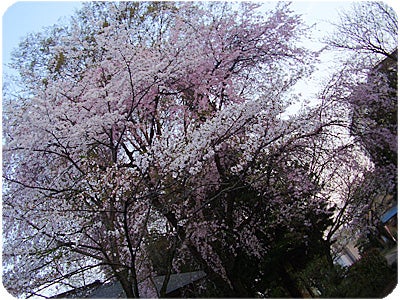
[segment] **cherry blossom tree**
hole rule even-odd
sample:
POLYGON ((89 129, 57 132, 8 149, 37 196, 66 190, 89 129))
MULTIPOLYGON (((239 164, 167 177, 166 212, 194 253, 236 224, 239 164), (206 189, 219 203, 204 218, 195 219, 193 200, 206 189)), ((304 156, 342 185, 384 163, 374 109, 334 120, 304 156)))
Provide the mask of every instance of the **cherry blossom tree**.
POLYGON ((327 42, 335 48, 351 50, 359 53, 379 55, 398 60, 393 54, 393 50, 397 48, 398 22, 397 16, 393 8, 382 2, 366 2, 355 2, 351 10, 341 12, 339 21, 335 26, 335 32, 327 38, 327 42))
POLYGON ((344 60, 342 69, 334 75, 332 80, 323 93, 323 98, 327 101, 337 102, 335 107, 349 112, 351 137, 363 153, 364 158, 353 166, 360 176, 345 176, 337 182, 342 182, 342 203, 340 211, 336 219, 338 228, 343 225, 352 233, 356 232, 368 235, 372 232, 376 232, 380 221, 380 217, 390 205, 390 199, 397 199, 397 60, 397 45, 398 19, 393 9, 383 3, 373 2, 356 3, 351 11, 342 13, 342 18, 336 26, 336 31, 326 39, 328 43, 336 49, 345 49, 350 56, 344 60))
POLYGON ((310 74, 316 54, 301 47, 298 42, 308 32, 298 15, 293 14, 289 4, 278 3, 274 10, 261 14, 258 4, 145 2, 95 2, 85 4, 69 26, 51 28, 48 32, 29 36, 16 51, 14 65, 20 72, 23 92, 4 101, 4 191, 3 196, 5 287, 15 295, 41 295, 52 286, 79 286, 100 273, 103 280, 115 279, 120 282, 127 297, 164 296, 169 276, 173 270, 178 271, 188 254, 207 274, 207 278, 226 296, 255 296, 254 280, 268 271, 268 266, 258 263, 276 250, 280 233, 301 232, 296 238, 302 251, 315 250, 314 244, 324 245, 323 232, 329 226, 334 204, 326 189, 352 142, 348 137, 349 117, 329 108, 327 102, 291 117, 285 116, 285 110, 296 97, 289 92, 298 79, 310 74), (157 290, 153 280, 155 269, 149 256, 150 242, 154 234, 166 238, 167 273, 161 290, 157 290), (256 267, 246 282, 243 266, 256 267))
POLYGON ((350 12, 343 12, 340 21, 336 26, 335 32, 326 41, 336 49, 348 49, 353 56, 349 59, 354 62, 346 61, 346 65, 342 71, 336 84, 337 89, 348 90, 341 98, 351 106, 352 114, 352 134, 358 138, 365 148, 373 161, 379 166, 397 164, 397 54, 397 47, 398 21, 397 16, 392 8, 383 3, 375 2, 364 2, 355 4, 350 12), (346 71, 349 75, 344 75, 346 71))

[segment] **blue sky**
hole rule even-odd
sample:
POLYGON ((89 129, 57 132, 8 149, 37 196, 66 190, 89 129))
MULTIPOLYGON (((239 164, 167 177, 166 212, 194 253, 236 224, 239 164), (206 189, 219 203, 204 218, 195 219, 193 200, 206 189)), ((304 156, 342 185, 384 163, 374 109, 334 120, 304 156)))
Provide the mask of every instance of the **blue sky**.
POLYGON ((14 48, 16 48, 21 40, 29 33, 42 31, 43 27, 50 26, 56 24, 60 18, 72 16, 75 9, 79 9, 81 5, 81 2, 73 1, 49 1, 45 2, 27 1, 16 2, 6 1, 2 2, 1 6, 2 18, 2 65, 10 61, 10 54, 14 48))

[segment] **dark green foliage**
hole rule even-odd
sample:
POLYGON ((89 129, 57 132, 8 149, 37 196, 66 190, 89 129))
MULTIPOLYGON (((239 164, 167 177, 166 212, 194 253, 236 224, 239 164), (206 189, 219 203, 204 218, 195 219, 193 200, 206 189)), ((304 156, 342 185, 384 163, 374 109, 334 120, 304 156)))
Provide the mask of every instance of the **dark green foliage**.
POLYGON ((146 247, 150 259, 157 275, 166 275, 168 267, 168 261, 166 257, 168 250, 171 246, 170 242, 166 236, 158 235, 149 236, 146 242, 146 247))
POLYGON ((346 276, 342 282, 339 296, 351 298, 370 298, 383 297, 382 293, 385 288, 391 281, 395 279, 395 275, 387 265, 385 260, 377 250, 372 250, 359 261, 351 267, 349 269, 346 276))
MULTIPOLYGON (((378 250, 374 249, 364 255, 360 260, 350 267, 342 267, 338 265, 331 265, 326 259, 326 257, 318 257, 313 260, 309 260, 307 265, 301 272, 294 272, 292 276, 296 281, 300 290, 303 292, 303 296, 307 296, 323 298, 380 298, 387 295, 395 285, 397 281, 396 271, 392 270, 387 264, 385 259, 378 250)), ((275 286, 268 296, 273 297, 287 297, 281 287, 275 286)))
POLYGON ((339 281, 330 281, 330 286, 323 292, 322 297, 333 298, 380 298, 386 296, 387 291, 387 287, 397 281, 397 276, 395 272, 389 268, 384 257, 380 253, 378 250, 375 249, 365 254, 365 256, 349 268, 343 269, 339 275, 339 281))
POLYGON ((194 261, 189 254, 182 250, 179 251, 179 253, 174 252, 174 247, 172 239, 166 235, 157 234, 153 233, 147 237, 146 242, 146 249, 150 260, 151 260, 154 271, 159 275, 163 275, 167 274, 169 268, 172 268, 172 273, 181 272, 190 272, 201 269, 194 261), (178 266, 179 264, 179 270, 174 270, 173 265, 171 261, 172 255, 175 262, 179 261, 178 266))
POLYGON ((308 262, 307 266, 301 271, 296 273, 295 276, 300 285, 302 289, 308 291, 309 295, 315 297, 324 297, 327 295, 333 295, 337 294, 337 290, 344 275, 345 269, 338 265, 332 265, 325 255, 320 257, 316 257, 308 262))

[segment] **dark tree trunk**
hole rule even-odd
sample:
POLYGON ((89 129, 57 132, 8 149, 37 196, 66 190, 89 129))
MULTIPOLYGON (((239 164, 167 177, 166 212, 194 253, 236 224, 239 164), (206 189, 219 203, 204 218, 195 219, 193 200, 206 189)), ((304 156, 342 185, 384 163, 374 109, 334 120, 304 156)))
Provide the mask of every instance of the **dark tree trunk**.
POLYGON ((122 287, 124 291, 127 298, 139 298, 137 297, 139 296, 134 294, 133 285, 126 279, 119 276, 118 279, 121 284, 122 287))
POLYGON ((334 267, 334 262, 330 251, 332 242, 328 239, 326 240, 322 239, 321 243, 323 247, 323 254, 325 257, 328 264, 331 269, 334 267))
MULTIPOLYGON (((192 255, 195 260, 202 266, 210 281, 211 281, 215 284, 225 297, 234 297, 236 296, 233 289, 230 287, 228 282, 210 266, 209 262, 206 261, 196 247, 191 241, 186 239, 186 232, 183 227, 178 225, 178 220, 177 220, 174 212, 170 211, 166 213, 163 213, 171 225, 176 229, 178 237, 181 243, 187 240, 188 249, 192 255)), ((163 211, 163 205, 159 201, 157 197, 154 197, 152 200, 154 206, 160 210, 158 211, 163 211)))
POLYGON ((234 275, 234 276, 230 278, 233 288, 235 295, 235 297, 240 298, 250 298, 253 296, 249 294, 245 286, 242 282, 239 276, 234 275))
POLYGON ((285 266, 283 265, 282 264, 280 268, 278 268, 278 273, 281 278, 285 288, 286 288, 292 298, 302 298, 303 296, 296 283, 292 278, 288 272, 286 270, 285 266))
POLYGON ((159 297, 161 298, 165 298, 166 296, 166 294, 168 283, 170 279, 172 268, 173 260, 175 256, 177 245, 177 237, 174 237, 173 243, 169 252, 168 258, 168 262, 167 271, 161 288, 159 293, 159 297))

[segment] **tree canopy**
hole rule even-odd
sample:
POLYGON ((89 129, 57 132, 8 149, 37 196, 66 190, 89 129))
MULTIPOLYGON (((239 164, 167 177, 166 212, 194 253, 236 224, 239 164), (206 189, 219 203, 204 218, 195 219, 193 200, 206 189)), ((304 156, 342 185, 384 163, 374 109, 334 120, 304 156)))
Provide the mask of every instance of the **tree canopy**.
POLYGON ((204 269, 209 283, 220 296, 255 297, 280 280, 291 297, 301 296, 302 291, 289 271, 304 269, 309 260, 322 255, 332 263, 330 248, 334 234, 344 222, 350 222, 364 215, 367 204, 361 200, 362 207, 344 200, 353 199, 359 183, 372 167, 366 160, 360 141, 351 137, 352 120, 351 111, 329 88, 323 92, 319 104, 289 116, 285 110, 296 98, 291 89, 297 81, 311 74, 318 54, 301 46, 299 41, 306 38, 308 29, 286 3, 278 3, 274 9, 264 13, 256 3, 128 2, 86 2, 67 27, 54 26, 45 32, 28 36, 15 52, 13 65, 20 73, 23 92, 3 100, 3 156, 4 284, 11 293, 18 296, 47 295, 49 288, 78 287, 95 279, 118 280, 128 297, 164 297, 170 273, 204 269), (160 271, 166 275, 162 290, 157 292, 153 279, 160 271))

